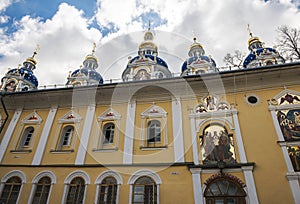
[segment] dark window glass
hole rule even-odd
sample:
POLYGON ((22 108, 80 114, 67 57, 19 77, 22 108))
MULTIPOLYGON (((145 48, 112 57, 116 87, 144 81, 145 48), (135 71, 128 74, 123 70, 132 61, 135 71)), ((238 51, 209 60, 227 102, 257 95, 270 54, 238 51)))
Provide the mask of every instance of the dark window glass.
POLYGON ((117 182, 115 178, 111 177, 106 177, 102 182, 99 187, 100 187, 99 190, 98 203, 101 204, 114 204, 116 203, 117 189, 117 182))
POLYGON ((5 182, 4 187, 1 194, 0 201, 1 204, 13 204, 17 203, 18 195, 19 197, 20 189, 22 184, 22 180, 19 177, 15 176, 9 179, 5 182))
POLYGON ((133 187, 133 196, 132 203, 135 204, 156 204, 157 202, 157 186, 155 183, 151 178, 145 176, 140 178, 138 178, 133 187))
POLYGON ((85 188, 85 184, 84 180, 80 177, 77 177, 73 179, 69 185, 68 193, 67 195, 66 204, 82 204, 83 202, 85 188))
POLYGON ((51 180, 50 178, 46 176, 41 178, 36 185, 36 189, 34 195, 32 204, 46 204, 48 199, 49 194, 51 186, 51 180))

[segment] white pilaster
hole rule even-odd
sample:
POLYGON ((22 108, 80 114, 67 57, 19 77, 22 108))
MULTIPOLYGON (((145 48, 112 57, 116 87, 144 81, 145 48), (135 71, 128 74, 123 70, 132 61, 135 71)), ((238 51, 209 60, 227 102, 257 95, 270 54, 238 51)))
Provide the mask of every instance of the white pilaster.
POLYGON ((201 186, 201 179, 200 175, 201 169, 190 169, 191 173, 192 173, 193 187, 194 200, 194 204, 201 204, 205 203, 202 201, 204 200, 203 198, 203 194, 201 186))
POLYGON ((127 112, 126 125, 124 141, 124 149, 123 160, 123 164, 132 164, 133 156, 133 150, 134 134, 135 118, 136 102, 134 101, 129 101, 128 104, 127 112))
POLYGON ((235 130, 236 138, 238 146, 239 155, 240 157, 240 161, 243 163, 247 163, 247 161, 244 147, 242 137, 239 123, 237 115, 237 111, 235 109, 233 112, 233 117, 235 130))
POLYGON ((22 110, 21 109, 17 109, 15 112, 9 125, 2 140, 0 147, 0 163, 1 163, 3 158, 6 151, 11 138, 21 114, 22 110))
POLYGON ((252 171, 253 169, 253 167, 251 166, 249 167, 242 167, 242 171, 243 170, 246 183, 247 188, 248 190, 247 194, 249 198, 250 204, 254 203, 257 204, 259 203, 257 195, 257 193, 254 180, 252 171))
POLYGON ((85 116, 85 121, 80 139, 80 142, 76 158, 75 163, 76 165, 80 165, 84 164, 88 144, 92 127, 92 124, 94 120, 95 109, 95 105, 91 105, 87 107, 86 118, 85 116))
POLYGON ((194 164, 197 165, 199 164, 199 158, 198 154, 199 156, 198 149, 198 142, 196 133, 195 118, 190 118, 191 133, 192 137, 192 144, 193 156, 194 164))
POLYGON ((182 121, 182 117, 181 104, 179 100, 174 99, 173 101, 172 99, 172 120, 173 132, 174 140, 173 138, 174 144, 174 162, 184 162, 184 143, 183 138, 182 121))
POLYGON ((43 155, 45 150, 46 144, 48 140, 49 133, 51 129, 53 122, 57 109, 57 107, 52 107, 49 112, 43 129, 41 135, 37 148, 37 149, 34 156, 32 163, 32 165, 40 165, 42 160, 43 155))

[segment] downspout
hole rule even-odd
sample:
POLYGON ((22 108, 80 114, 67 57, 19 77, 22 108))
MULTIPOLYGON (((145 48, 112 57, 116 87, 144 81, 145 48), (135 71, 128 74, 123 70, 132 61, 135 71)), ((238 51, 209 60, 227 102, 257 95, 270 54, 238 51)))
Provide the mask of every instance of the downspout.
POLYGON ((0 98, 1 102, 3 108, 6 115, 6 118, 5 118, 3 123, 0 128, 0 135, 7 121, 9 116, 5 105, 3 99, 5 95, 6 94, 4 94, 1 92, 0 91, 1 99, 0 98))

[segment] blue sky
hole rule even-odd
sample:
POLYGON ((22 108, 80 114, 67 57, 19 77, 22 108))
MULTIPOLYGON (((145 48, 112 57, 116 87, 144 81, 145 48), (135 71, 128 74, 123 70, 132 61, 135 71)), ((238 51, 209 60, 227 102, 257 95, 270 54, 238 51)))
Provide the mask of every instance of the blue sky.
POLYGON ((122 73, 126 66, 128 56, 136 56, 138 44, 143 40, 143 33, 147 28, 149 19, 155 35, 155 41, 159 48, 159 54, 169 65, 171 72, 179 73, 183 62, 187 56, 188 48, 195 32, 197 39, 203 46, 207 55, 211 55, 215 60, 218 66, 224 66, 223 57, 228 53, 232 53, 237 49, 248 54, 247 43, 249 36, 246 28, 249 22, 252 32, 270 47, 276 46, 276 30, 278 26, 285 24, 292 27, 299 27, 300 17, 299 7, 300 1, 290 0, 274 0, 270 1, 260 0, 168 0, 161 1, 153 0, 45 0, 1 0, 0 5, 0 75, 4 76, 7 69, 16 67, 24 61, 26 57, 31 56, 37 44, 41 47, 37 56, 38 63, 37 68, 34 72, 40 81, 40 85, 64 84, 69 71, 79 68, 86 55, 90 53, 94 42, 97 44, 96 54, 99 59, 99 67, 98 71, 107 81, 111 78, 120 78, 122 73))

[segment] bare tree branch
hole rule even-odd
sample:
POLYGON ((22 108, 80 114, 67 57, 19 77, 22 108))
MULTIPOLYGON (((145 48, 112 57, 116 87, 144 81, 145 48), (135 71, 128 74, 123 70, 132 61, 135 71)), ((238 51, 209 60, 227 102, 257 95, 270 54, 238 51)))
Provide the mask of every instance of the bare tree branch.
POLYGON ((278 40, 277 46, 278 50, 285 58, 300 59, 300 29, 295 28, 291 28, 285 25, 278 27, 277 31, 278 33, 277 42, 278 40))
POLYGON ((223 60, 226 64, 228 66, 239 68, 243 67, 242 66, 243 61, 245 56, 246 55, 239 50, 235 50, 233 54, 229 53, 227 53, 225 57, 224 56, 223 60))

